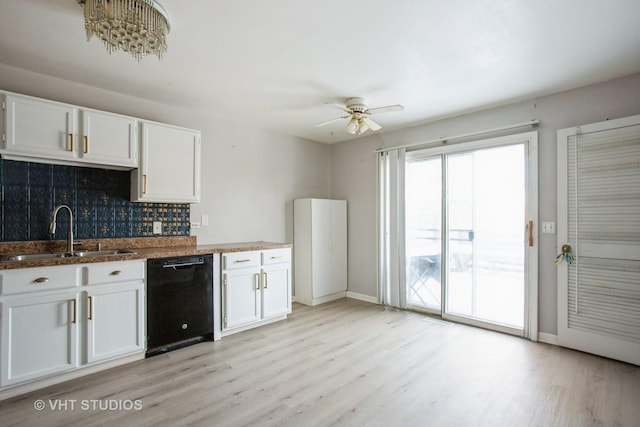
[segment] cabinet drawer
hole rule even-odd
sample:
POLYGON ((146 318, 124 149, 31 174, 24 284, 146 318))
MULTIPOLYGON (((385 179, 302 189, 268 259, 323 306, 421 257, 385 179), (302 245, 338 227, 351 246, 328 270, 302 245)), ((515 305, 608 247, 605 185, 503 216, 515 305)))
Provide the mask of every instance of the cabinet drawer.
POLYGON ((87 271, 87 285, 130 281, 137 280, 143 280, 145 272, 145 262, 141 260, 134 260, 132 261, 122 261, 98 263, 90 264, 86 265, 87 271))
POLYGON ((80 266, 63 266, 43 267, 9 270, 2 271, 0 274, 0 294, 5 295, 34 292, 71 288, 76 287, 79 283, 79 276, 80 266))
POLYGON ((226 253, 222 255, 222 268, 225 270, 253 267, 260 266, 260 251, 251 251, 249 252, 244 252, 226 253))
POLYGON ((291 248, 283 248, 279 249, 266 250, 262 252, 262 264, 265 265, 284 263, 288 263, 291 262, 291 248))

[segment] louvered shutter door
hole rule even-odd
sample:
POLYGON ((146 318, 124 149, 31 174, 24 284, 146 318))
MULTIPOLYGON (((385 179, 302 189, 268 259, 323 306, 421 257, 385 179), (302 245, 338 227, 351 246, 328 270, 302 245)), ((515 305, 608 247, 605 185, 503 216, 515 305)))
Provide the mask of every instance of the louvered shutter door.
POLYGON ((576 259, 575 265, 565 266, 564 284, 559 277, 559 289, 566 293, 566 298, 559 298, 559 310, 564 310, 563 315, 559 315, 559 344, 633 363, 640 364, 640 125, 611 129, 582 132, 578 129, 566 139, 566 213, 567 241, 558 245, 569 243, 576 259))

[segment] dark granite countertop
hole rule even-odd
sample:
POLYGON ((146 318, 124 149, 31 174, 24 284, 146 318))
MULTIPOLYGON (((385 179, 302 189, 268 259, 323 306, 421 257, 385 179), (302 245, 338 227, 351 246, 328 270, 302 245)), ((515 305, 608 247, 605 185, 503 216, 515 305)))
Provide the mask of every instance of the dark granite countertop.
MULTIPOLYGON (((96 250, 99 242, 101 250, 124 249, 135 251, 135 253, 86 257, 71 257, 40 260, 16 261, 0 261, 0 270, 35 267, 118 261, 126 260, 145 259, 208 254, 272 249, 292 247, 291 243, 283 243, 260 241, 198 245, 195 237, 155 237, 151 238, 94 239, 83 239, 81 248, 76 250, 96 250)), ((16 242, 0 243, 0 256, 6 255, 51 252, 64 252, 66 248, 66 241, 57 240, 55 241, 16 242)))

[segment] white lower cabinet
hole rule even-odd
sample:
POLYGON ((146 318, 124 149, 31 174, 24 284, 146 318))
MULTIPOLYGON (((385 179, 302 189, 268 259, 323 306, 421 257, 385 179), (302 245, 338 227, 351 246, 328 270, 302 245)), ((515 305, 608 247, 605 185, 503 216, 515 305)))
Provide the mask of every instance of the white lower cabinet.
POLYGON ((85 301, 83 315, 86 334, 82 349, 86 352, 84 363, 92 363, 111 359, 133 353, 144 351, 144 282, 145 262, 140 260, 134 261, 121 261, 86 264, 85 286, 82 287, 82 297, 85 301))
POLYGON ((36 380, 96 363, 138 353, 144 353, 144 278, 145 264, 142 260, 8 270, 0 272, 0 308, 2 320, 0 346, 0 389, 36 380))
POLYGON ((222 331, 239 331, 275 320, 279 320, 291 312, 291 249, 287 248, 258 251, 228 253, 222 254, 222 331))
MULTIPOLYGON (((144 263, 140 261, 128 261, 116 263, 107 263, 110 276, 115 279, 101 283, 89 283, 86 293, 86 363, 92 363, 113 358, 132 353, 144 351, 144 263)), ((96 268, 104 270, 105 266, 96 264, 96 268)))
POLYGON ((262 311, 262 318, 267 319, 291 313, 291 251, 288 247, 287 249, 270 250, 262 252, 262 281, 261 285, 262 291, 261 295, 262 311))
POLYGON ((58 292, 26 297, 14 297, 6 299, 0 303, 2 314, 2 369, 0 387, 8 386, 69 370, 77 367, 78 307, 78 293, 73 292, 58 292))
POLYGON ((253 268, 245 268, 237 270, 231 270, 224 273, 223 280, 223 330, 227 330, 257 322, 261 319, 260 298, 260 266, 253 268))

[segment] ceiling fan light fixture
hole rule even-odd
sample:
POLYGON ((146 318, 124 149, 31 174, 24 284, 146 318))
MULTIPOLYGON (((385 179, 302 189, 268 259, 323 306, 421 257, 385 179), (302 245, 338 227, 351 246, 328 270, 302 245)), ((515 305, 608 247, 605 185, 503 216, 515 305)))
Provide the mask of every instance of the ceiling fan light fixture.
POLYGON ((358 121, 359 120, 354 117, 352 117, 345 128, 345 131, 351 134, 356 134, 356 133, 359 129, 359 125, 358 121))
POLYGON ((368 125, 367 121, 362 119, 359 123, 359 127, 358 134, 360 135, 370 129, 369 125, 368 125))
POLYGON ((102 41, 110 54, 119 50, 128 52, 139 62, 147 55, 156 55, 160 60, 167 49, 167 35, 170 30, 169 18, 165 9, 156 0, 77 0, 84 8, 84 17, 86 36, 88 41, 94 36, 102 41))

